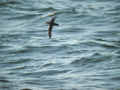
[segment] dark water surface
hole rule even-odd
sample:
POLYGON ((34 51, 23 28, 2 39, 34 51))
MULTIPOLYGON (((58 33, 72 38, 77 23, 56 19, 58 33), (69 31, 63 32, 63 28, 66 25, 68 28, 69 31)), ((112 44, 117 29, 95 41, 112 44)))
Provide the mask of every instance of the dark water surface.
POLYGON ((0 90, 20 90, 24 88, 28 88, 34 90, 120 90, 120 0, 12 0, 0 0, 0 90), (53 35, 52 39, 49 39, 47 33, 48 26, 44 23, 49 20, 53 14, 57 16, 56 22, 60 24, 60 26, 53 29, 53 35))

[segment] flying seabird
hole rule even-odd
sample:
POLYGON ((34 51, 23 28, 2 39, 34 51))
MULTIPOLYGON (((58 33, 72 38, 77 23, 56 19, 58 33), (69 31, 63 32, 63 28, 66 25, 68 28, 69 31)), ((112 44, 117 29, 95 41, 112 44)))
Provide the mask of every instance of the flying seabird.
POLYGON ((49 25, 48 30, 48 35, 50 39, 52 36, 52 30, 53 26, 58 26, 60 24, 55 23, 55 21, 56 17, 52 17, 52 18, 49 22, 45 22, 49 25))

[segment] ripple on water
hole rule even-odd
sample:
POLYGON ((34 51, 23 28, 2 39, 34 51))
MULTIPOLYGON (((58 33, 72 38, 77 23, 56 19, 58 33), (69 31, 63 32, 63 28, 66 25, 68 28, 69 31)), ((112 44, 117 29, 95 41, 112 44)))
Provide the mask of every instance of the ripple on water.
POLYGON ((18 58, 14 59, 15 60, 9 60, 8 63, 11 64, 18 64, 22 63, 20 64, 30 62, 32 59, 27 58, 29 59, 25 58, 21 59, 23 58, 20 58, 16 59, 18 58))
POLYGON ((112 60, 111 57, 112 57, 110 53, 106 54, 101 52, 102 53, 98 52, 96 52, 96 51, 92 53, 87 55, 86 53, 86 56, 79 57, 75 59, 71 62, 71 66, 72 65, 76 67, 80 67, 83 66, 81 67, 85 66, 90 67, 94 67, 98 65, 100 65, 100 63, 103 63, 107 61, 112 60))
POLYGON ((15 85, 14 85, 12 81, 8 79, 10 78, 6 77, 3 77, 5 76, 1 74, 0 77, 0 89, 3 90, 9 90, 13 89, 14 90, 15 85))

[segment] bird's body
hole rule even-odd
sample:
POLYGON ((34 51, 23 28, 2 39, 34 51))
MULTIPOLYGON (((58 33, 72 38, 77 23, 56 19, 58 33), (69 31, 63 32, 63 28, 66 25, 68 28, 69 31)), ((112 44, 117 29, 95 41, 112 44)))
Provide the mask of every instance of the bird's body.
POLYGON ((48 31, 48 35, 50 39, 52 36, 52 30, 53 26, 57 26, 59 25, 55 23, 55 21, 56 17, 54 17, 48 22, 47 23, 49 26, 48 31))

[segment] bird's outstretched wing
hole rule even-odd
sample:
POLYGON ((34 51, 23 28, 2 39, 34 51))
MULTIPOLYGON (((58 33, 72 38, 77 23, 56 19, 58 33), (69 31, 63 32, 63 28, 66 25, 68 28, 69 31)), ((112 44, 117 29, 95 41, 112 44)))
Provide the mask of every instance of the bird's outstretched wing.
POLYGON ((48 35, 50 39, 52 36, 52 30, 53 26, 57 25, 55 26, 59 25, 55 23, 55 21, 56 17, 53 17, 50 21, 49 23, 48 21, 49 26, 48 31, 48 35))
POLYGON ((53 25, 49 25, 48 31, 48 35, 50 39, 52 35, 52 31, 53 25))

